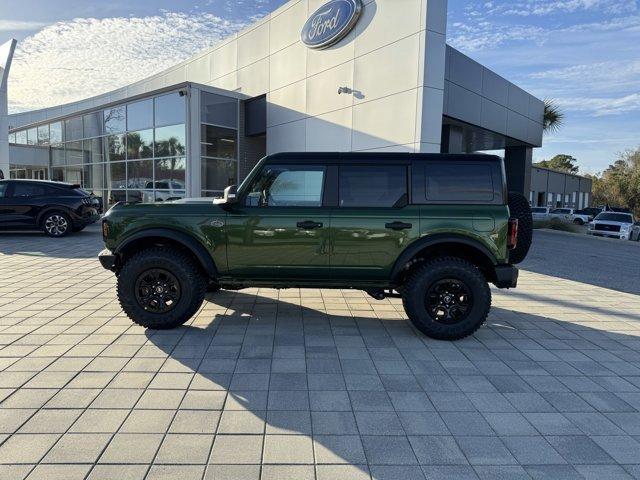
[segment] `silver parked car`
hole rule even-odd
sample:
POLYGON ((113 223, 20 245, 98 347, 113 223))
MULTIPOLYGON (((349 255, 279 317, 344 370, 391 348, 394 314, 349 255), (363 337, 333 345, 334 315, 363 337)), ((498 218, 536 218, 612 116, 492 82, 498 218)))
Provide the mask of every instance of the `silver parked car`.
POLYGON ((533 207, 531 208, 533 220, 539 221, 548 220, 549 220, 550 216, 549 218, 550 208, 548 207, 533 207))
POLYGON ((604 212, 597 215, 593 221, 589 223, 588 229, 587 233, 592 235, 616 238, 624 240, 635 240, 640 241, 640 222, 636 222, 632 214, 628 213, 608 212, 604 212))

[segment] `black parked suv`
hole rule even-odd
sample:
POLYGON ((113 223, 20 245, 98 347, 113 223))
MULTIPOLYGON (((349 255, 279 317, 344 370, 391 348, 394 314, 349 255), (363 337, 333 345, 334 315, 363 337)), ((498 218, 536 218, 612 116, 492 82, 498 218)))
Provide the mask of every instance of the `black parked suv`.
POLYGON ((100 219, 101 203, 99 198, 81 189, 79 185, 74 185, 66 183, 34 180, 1 180, 0 185, 0 229, 41 229, 50 237, 62 237, 71 232, 79 232, 88 225, 100 219))

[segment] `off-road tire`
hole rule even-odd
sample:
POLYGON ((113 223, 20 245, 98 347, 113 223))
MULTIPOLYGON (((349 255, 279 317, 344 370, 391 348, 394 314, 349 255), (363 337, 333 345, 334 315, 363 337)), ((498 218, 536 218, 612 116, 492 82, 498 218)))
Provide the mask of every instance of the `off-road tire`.
POLYGON ((402 289, 403 306, 410 320, 417 329, 427 336, 435 339, 452 341, 462 339, 476 332, 485 322, 491 307, 491 292, 486 280, 480 271, 473 265, 465 260, 455 257, 440 257, 429 261, 417 267, 409 276, 402 289), (458 323, 452 324, 444 324, 433 319, 426 308, 426 295, 431 285, 443 279, 454 279, 465 284, 472 294, 473 298, 471 309, 467 317, 458 323))
POLYGON ((117 294, 119 302, 123 310, 133 322, 146 328, 162 330, 175 328, 187 322, 198 310, 203 302, 207 287, 207 281, 203 273, 193 258, 186 253, 178 249, 163 247, 155 247, 140 251, 128 259, 124 264, 118 275, 117 284, 117 294), (141 274, 151 269, 162 269, 171 273, 179 281, 181 294, 174 307, 166 313, 158 313, 147 311, 141 303, 136 298, 136 283, 141 274))
POLYGON ((43 232, 48 236, 54 238, 61 238, 67 236, 72 230, 72 224, 70 218, 66 213, 59 211, 52 211, 46 213, 42 218, 40 225, 43 232), (63 231, 51 227, 49 223, 50 221, 54 222, 60 226, 62 221, 67 226, 63 231), (55 232, 61 232, 59 233, 53 233, 55 232))
POLYGON ((518 219, 518 227, 517 244, 515 248, 509 251, 509 263, 514 264, 521 263, 526 257, 532 244, 533 228, 533 222, 531 208, 528 201, 525 196, 517 192, 509 192, 508 204, 511 217, 518 219))

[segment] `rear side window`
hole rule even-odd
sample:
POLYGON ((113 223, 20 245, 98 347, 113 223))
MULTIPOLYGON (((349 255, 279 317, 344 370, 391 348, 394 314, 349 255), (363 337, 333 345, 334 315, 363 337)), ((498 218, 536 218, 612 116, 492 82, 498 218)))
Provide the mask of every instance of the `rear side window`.
POLYGON ((408 202, 407 169, 404 165, 393 166, 389 165, 372 166, 361 165, 357 166, 340 166, 339 183, 339 207, 369 207, 388 208, 405 206, 408 202))
POLYGON ((4 198, 6 196, 6 192, 8 187, 8 183, 0 183, 0 198, 4 198))
POLYGON ((46 194, 45 186, 41 185, 32 184, 24 183, 15 183, 14 186, 12 196, 15 197, 29 197, 42 196, 46 194))
POLYGON ((491 164, 485 163, 441 162, 428 162, 425 169, 426 197, 427 201, 444 202, 494 202, 495 190, 491 164))

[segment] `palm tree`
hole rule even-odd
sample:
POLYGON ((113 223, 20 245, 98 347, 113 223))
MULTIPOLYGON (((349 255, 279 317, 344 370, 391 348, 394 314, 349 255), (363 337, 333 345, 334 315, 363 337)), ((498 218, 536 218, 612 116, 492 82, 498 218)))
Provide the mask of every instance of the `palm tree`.
POLYGON ((545 133, 556 132, 562 126, 565 115, 558 105, 551 99, 545 99, 544 104, 544 108, 543 129, 545 133))

